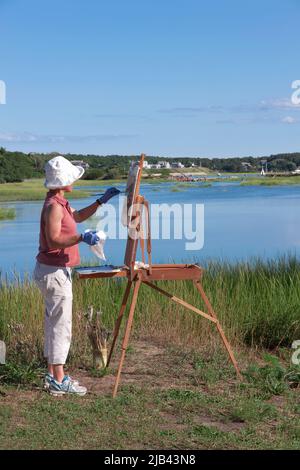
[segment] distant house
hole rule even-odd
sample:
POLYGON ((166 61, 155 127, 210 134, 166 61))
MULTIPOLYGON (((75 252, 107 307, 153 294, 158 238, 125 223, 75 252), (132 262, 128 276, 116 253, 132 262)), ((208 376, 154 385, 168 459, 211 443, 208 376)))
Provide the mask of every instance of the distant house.
POLYGON ((172 168, 184 168, 184 164, 183 164, 180 162, 172 162, 171 165, 172 168))
POLYGON ((148 169, 158 169, 162 167, 157 163, 158 164, 151 164, 147 161, 145 160, 143 163, 143 168, 148 169))
POLYGON ((158 164, 159 166, 160 164, 160 168, 164 168, 168 169, 172 167, 171 166, 169 162, 165 161, 159 161, 158 164))
POLYGON ((176 162, 175 165, 165 160, 164 161, 160 161, 157 163, 152 163, 152 164, 145 160, 143 164, 143 168, 148 169, 170 169, 171 167, 174 168, 182 168, 185 166, 180 162, 176 162))
POLYGON ((159 164, 158 163, 156 164, 151 164, 150 163, 149 168, 154 169, 160 169, 161 168, 159 164))
POLYGON ((80 166, 85 169, 87 169, 91 166, 86 162, 77 160, 75 160, 71 161, 72 164, 76 166, 80 166))

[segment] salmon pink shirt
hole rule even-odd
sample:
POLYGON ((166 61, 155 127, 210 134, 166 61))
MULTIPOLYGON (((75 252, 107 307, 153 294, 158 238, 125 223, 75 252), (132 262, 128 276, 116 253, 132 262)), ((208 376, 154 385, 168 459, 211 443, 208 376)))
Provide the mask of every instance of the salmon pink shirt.
POLYGON ((39 263, 53 266, 66 267, 72 267, 80 264, 80 257, 78 244, 65 248, 57 249, 53 249, 48 246, 45 229, 44 213, 48 206, 55 204, 59 204, 63 210, 63 217, 61 223, 61 235, 69 237, 77 235, 77 228, 71 208, 68 201, 60 195, 54 194, 49 191, 46 196, 41 215, 39 245, 39 252, 36 258, 39 263))

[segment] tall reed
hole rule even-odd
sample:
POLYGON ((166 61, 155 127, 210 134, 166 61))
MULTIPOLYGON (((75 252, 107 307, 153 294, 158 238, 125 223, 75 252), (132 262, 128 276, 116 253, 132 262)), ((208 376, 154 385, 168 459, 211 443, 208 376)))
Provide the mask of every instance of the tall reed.
MULTIPOLYGON (((207 263, 203 279, 203 286, 230 340, 236 344, 273 349, 279 346, 290 346, 293 340, 300 339, 300 263, 295 257, 287 256, 277 260, 263 261, 258 259, 233 265, 222 261, 207 263)), ((0 286, 0 339, 7 341, 8 355, 18 361, 42 360, 43 328, 43 303, 39 291, 29 278, 21 282, 17 279, 10 283, 2 279, 0 286)), ((206 320, 161 296, 147 286, 142 285, 136 312, 133 333, 137 336, 149 336, 163 340, 190 345, 194 347, 216 343, 219 339, 212 325, 206 320)), ((99 280, 95 279, 79 280, 74 276, 73 338, 70 359, 79 366, 89 355, 90 344, 87 338, 84 314, 91 305, 103 312, 103 321, 108 329, 112 329, 118 312, 125 287, 125 282, 121 280, 99 280)), ((198 292, 191 282, 170 282, 160 283, 167 290, 203 309, 203 305, 198 292)))

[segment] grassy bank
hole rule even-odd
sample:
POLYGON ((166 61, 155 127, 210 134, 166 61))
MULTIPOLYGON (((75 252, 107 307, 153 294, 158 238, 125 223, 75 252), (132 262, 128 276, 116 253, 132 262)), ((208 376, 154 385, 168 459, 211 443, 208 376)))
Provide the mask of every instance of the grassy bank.
POLYGON ((15 209, 11 208, 0 208, 0 220, 14 219, 16 214, 15 211, 15 209))
MULTIPOLYGON (((90 305, 102 311, 103 322, 108 329, 112 329, 120 304, 125 285, 123 281, 83 280, 74 279, 73 339, 68 363, 70 372, 88 387, 89 394, 82 399, 55 399, 42 391, 43 305, 40 293, 30 280, 8 284, 3 279, 0 288, 0 338, 6 341, 8 354, 6 366, 0 366, 0 448, 42 448, 124 449, 128 448, 163 449, 206 449, 210 448, 233 449, 298 449, 300 444, 299 395, 300 367, 291 365, 292 342, 300 337, 300 262, 291 257, 265 263, 258 260, 248 264, 209 263, 206 267, 203 284, 234 348, 243 376, 243 382, 238 382, 214 328, 205 320, 157 295, 145 285, 141 287, 132 336, 127 354, 119 396, 112 402, 111 393, 119 357, 120 344, 107 374, 101 376, 93 370, 84 314, 90 305), (268 349, 273 355, 265 354, 268 349)), ((187 283, 162 283, 167 290, 203 308, 197 292, 187 283)))
MULTIPOLYGON (((11 201, 28 201, 43 200, 47 191, 44 187, 44 179, 33 179, 18 183, 10 183, 0 184, 0 202, 11 201)), ((120 180, 80 180, 76 182, 74 186, 84 188, 79 191, 73 190, 73 192, 69 194, 66 193, 66 197, 70 199, 78 199, 87 197, 96 191, 83 190, 85 187, 94 186, 99 188, 100 191, 103 186, 116 186, 120 183, 125 183, 125 180, 118 179, 120 180)), ((158 180, 149 179, 145 179, 145 182, 150 183, 157 183, 158 180)), ((163 179, 158 181, 163 183, 163 179)))
POLYGON ((284 185, 295 185, 295 184, 299 185, 300 183, 300 176, 280 177, 279 177, 273 176, 275 177, 254 178, 250 178, 243 181, 241 183, 242 186, 257 185, 269 186, 284 185))
MULTIPOLYGON (((40 179, 30 180, 19 183, 10 183, 0 184, 0 202, 9 201, 27 201, 44 200, 47 190, 43 187, 44 180, 40 179)), ((91 193, 87 191, 73 191, 69 197, 74 199, 88 197, 91 193)))
MULTIPOLYGON (((43 200, 46 194, 46 190, 43 185, 44 179, 33 179, 18 183, 10 183, 0 184, 0 202, 11 201, 28 201, 43 200)), ((270 186, 279 185, 300 184, 300 176, 291 177, 257 178, 249 178, 244 179, 240 176, 235 177, 219 178, 211 178, 205 182, 199 183, 199 187, 211 187, 214 182, 240 182, 241 186, 258 185, 270 186)), ((80 180, 76 182, 75 187, 83 188, 79 191, 73 191, 70 195, 66 195, 71 199, 76 199, 88 197, 93 191, 84 190, 85 187, 94 186, 99 188, 100 191, 103 186, 117 186, 121 183, 125 184, 125 180, 117 179, 119 180, 80 180)), ((171 180, 163 178, 143 178, 143 183, 150 184, 155 184, 169 182, 171 180)), ((191 187, 190 183, 185 183, 177 182, 171 190, 175 192, 191 187)), ((194 187, 195 183, 192 186, 194 187)))

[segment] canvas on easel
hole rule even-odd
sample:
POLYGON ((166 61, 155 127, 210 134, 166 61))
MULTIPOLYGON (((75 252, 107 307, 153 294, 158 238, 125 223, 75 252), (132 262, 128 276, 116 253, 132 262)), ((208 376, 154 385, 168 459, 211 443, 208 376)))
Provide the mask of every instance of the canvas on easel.
POLYGON ((149 204, 147 200, 139 193, 144 158, 143 154, 138 163, 131 165, 126 188, 127 197, 125 222, 128 228, 128 236, 123 266, 112 266, 105 271, 105 267, 93 268, 77 268, 76 270, 80 278, 99 278, 120 277, 127 278, 127 284, 118 316, 115 325, 107 366, 108 367, 115 347, 131 290, 133 288, 132 296, 122 344, 121 355, 113 391, 113 398, 117 393, 133 322, 135 309, 141 284, 145 285, 174 302, 186 308, 212 322, 216 327, 239 378, 240 372, 234 354, 216 315, 202 286, 203 269, 198 264, 151 264, 151 238, 149 204), (203 311, 187 302, 164 290, 156 281, 186 281, 191 280, 199 292, 208 312, 203 311), (136 255, 139 242, 143 259, 141 264, 136 264, 136 255), (145 237, 147 241, 148 264, 145 263, 145 237), (146 211, 146 238, 144 235, 143 216, 146 211))

